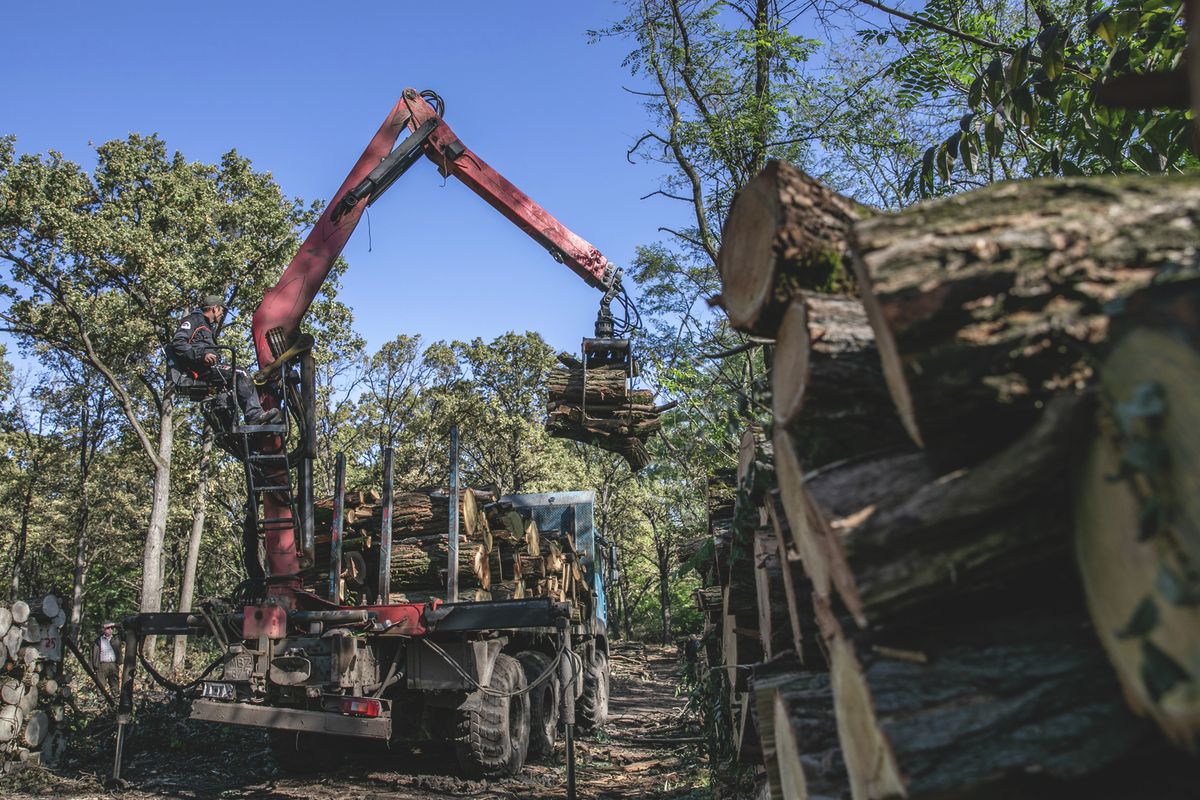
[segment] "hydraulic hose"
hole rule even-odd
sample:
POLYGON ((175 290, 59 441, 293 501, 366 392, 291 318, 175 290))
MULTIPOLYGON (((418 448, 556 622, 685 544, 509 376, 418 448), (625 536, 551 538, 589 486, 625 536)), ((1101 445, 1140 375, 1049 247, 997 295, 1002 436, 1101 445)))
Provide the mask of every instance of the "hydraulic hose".
POLYGON ((176 693, 181 698, 190 693, 218 666, 225 662, 226 656, 220 656, 205 668, 197 678, 187 684, 177 684, 160 674, 145 657, 139 645, 137 652, 138 659, 145 668, 148 674, 159 684, 165 688, 176 693))

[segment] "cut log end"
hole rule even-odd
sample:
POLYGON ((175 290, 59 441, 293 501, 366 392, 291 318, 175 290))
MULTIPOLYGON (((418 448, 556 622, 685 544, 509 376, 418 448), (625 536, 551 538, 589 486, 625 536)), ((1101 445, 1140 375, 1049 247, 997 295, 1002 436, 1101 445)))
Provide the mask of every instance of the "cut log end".
POLYGON ((789 306, 783 317, 778 334, 771 376, 773 413, 776 425, 788 426, 799 417, 803 403, 805 387, 809 376, 809 359, 811 348, 806 300, 797 297, 789 306))
POLYGON ((1102 367, 1101 380, 1106 396, 1117 406, 1102 413, 1102 424, 1078 476, 1074 513, 1076 553, 1093 622, 1133 709, 1153 718, 1170 739, 1191 752, 1200 747, 1200 607, 1200 560, 1200 477, 1194 467, 1200 463, 1200 355, 1179 339, 1144 328, 1125 336, 1102 367), (1162 448, 1164 468, 1149 472, 1135 471, 1124 458, 1138 445, 1162 448), (1161 400, 1164 414, 1137 417, 1139 393, 1145 403, 1152 386, 1161 400), (1116 418, 1121 414, 1132 428, 1122 432, 1116 418), (1127 476, 1114 482, 1112 475, 1127 476))
POLYGON ((845 236, 851 221, 859 215, 858 205, 828 189, 790 164, 772 160, 736 197, 725 224, 717 264, 722 280, 722 303, 734 327, 750 333, 772 334, 791 296, 800 288, 844 290, 849 282, 843 267, 845 236))

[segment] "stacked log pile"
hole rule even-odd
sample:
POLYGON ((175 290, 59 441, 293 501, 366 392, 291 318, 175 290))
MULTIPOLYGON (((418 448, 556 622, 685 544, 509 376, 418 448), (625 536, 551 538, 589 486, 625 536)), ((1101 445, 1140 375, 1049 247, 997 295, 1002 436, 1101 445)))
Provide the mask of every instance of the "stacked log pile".
POLYGON ((894 214, 873 215, 786 164, 775 162, 739 194, 726 223, 720 259, 722 302, 736 328, 772 339, 770 421, 745 436, 731 542, 755 564, 749 579, 735 554, 722 573, 716 546, 704 593, 720 592, 733 635, 714 636, 716 664, 742 665, 748 712, 759 735, 750 743, 732 714, 729 735, 742 746, 741 761, 760 764, 773 797, 1116 797, 1136 779, 1147 781, 1138 796, 1191 797, 1199 783, 1200 695, 1200 284, 1200 180, 1127 177, 998 185, 894 214), (1141 772, 1145 758, 1159 765, 1152 777, 1141 772))
MULTIPOLYGON (((482 601, 546 596, 561 601, 571 600, 576 613, 588 613, 581 605, 588 599, 571 537, 558 531, 540 531, 533 521, 486 491, 463 489, 458 495, 458 584, 460 601, 482 601)), ((423 602, 435 597, 444 598, 448 581, 450 491, 441 487, 397 492, 393 495, 390 574, 391 602, 423 602)), ((343 501, 344 518, 342 576, 348 587, 365 587, 379 568, 379 544, 383 521, 383 505, 377 492, 348 492, 343 501)), ((314 591, 326 592, 333 503, 332 498, 316 501, 316 568, 308 581, 314 591)))
POLYGON ((626 368, 615 366, 593 367, 585 370, 583 362, 565 352, 557 357, 563 366, 552 369, 548 377, 548 409, 547 430, 551 435, 595 445, 623 456, 635 472, 645 467, 650 461, 646 446, 647 438, 661 428, 659 417, 666 407, 655 407, 653 391, 629 389, 630 376, 626 368))
POLYGON ((61 664, 62 646, 60 635, 66 616, 55 595, 48 595, 0 606, 0 768, 7 772, 29 765, 53 765, 60 759, 65 747, 64 710, 72 689, 62 679, 61 664))

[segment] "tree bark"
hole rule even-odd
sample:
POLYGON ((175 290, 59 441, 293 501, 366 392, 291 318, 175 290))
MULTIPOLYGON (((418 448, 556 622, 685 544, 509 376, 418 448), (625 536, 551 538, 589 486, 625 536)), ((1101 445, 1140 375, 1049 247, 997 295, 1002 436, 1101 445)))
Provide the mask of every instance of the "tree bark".
MULTIPOLYGON (((164 395, 159 415, 157 458, 154 468, 150 516, 143 554, 143 573, 139 611, 144 612, 157 612, 162 610, 164 540, 169 503, 171 466, 174 431, 173 395, 169 392, 164 395)), ((156 651, 157 637, 150 637, 146 643, 146 656, 152 660, 156 651)))
POLYGON ((789 614, 789 607, 783 571, 791 565, 781 561, 777 537, 773 530, 756 530, 754 541, 755 584, 758 613, 758 630, 765 661, 796 649, 795 629, 789 614))
POLYGON ((35 455, 30 464, 26 477, 26 489, 22 500, 19 525, 17 530, 10 584, 10 601, 16 601, 21 593, 21 576, 28 545, 28 535, 35 487, 40 475, 40 461, 35 455))
MULTIPOLYGON (((180 589, 179 612, 188 612, 192 610, 196 574, 207 510, 207 494, 210 462, 214 436, 212 430, 205 423, 200 458, 197 467, 197 484, 186 558, 180 589)), ((179 675, 185 664, 187 636, 176 636, 174 642, 172 665, 173 674, 179 675)))
POLYGON ((829 674, 801 670, 801 664, 789 656, 755 667, 751 680, 755 709, 755 717, 772 797, 805 800, 809 798, 841 798, 849 796, 849 781, 839 747, 829 674))
POLYGON ((633 635, 632 610, 630 606, 629 597, 629 574, 627 570, 622 567, 621 578, 618 582, 621 598, 620 606, 626 637, 632 639, 633 635))
POLYGON ((1034 428, 1008 448, 975 467, 942 475, 930 469, 927 458, 900 456, 885 461, 892 469, 880 468, 880 462, 865 461, 812 477, 801 487, 792 482, 793 471, 781 469, 780 488, 793 537, 808 539, 799 543, 805 567, 824 596, 831 585, 860 626, 880 624, 962 595, 987 589, 1050 560, 1063 557, 1069 547, 1068 469, 1074 452, 1089 430, 1092 397, 1063 395, 1051 402, 1034 428), (803 498, 788 499, 789 494, 810 496, 816 505, 800 520, 803 498))
POLYGON ((795 297, 784 314, 778 333, 771 373, 771 398, 775 424, 791 429, 802 462, 810 469, 868 452, 907 445, 908 438, 893 409, 871 329, 862 303, 858 299, 805 292, 795 297))
POLYGON ((1084 387, 1092 381, 1092 356, 1106 340, 1105 304, 1128 296, 1163 271, 1175 270, 1196 248, 1195 221, 1200 215, 1200 187, 1192 177, 1122 176, 996 184, 951 198, 918 205, 898 214, 882 215, 856 223, 851 236, 854 265, 890 389, 903 422, 914 439, 949 460, 965 464, 1002 446, 1035 419, 1037 410, 1054 392, 1084 387))
POLYGON ((1034 773, 1061 779, 1076 779, 1096 772, 1132 754, 1154 736, 1152 728, 1131 715, 1091 631, 1081 623, 1083 611, 1060 609, 1056 615, 1037 609, 998 620, 976 620, 954 629, 922 626, 919 630, 858 638, 835 636, 830 643, 831 678, 840 741, 855 798, 940 797, 981 790, 1011 774, 1034 773))
POLYGON ((78 642, 82 625, 84 590, 86 582, 87 560, 87 530, 90 512, 89 478, 91 462, 94 451, 90 421, 90 408, 86 401, 80 404, 80 432, 77 492, 76 523, 74 549, 75 553, 74 562, 70 624, 68 635, 71 641, 78 642))
MULTIPOLYGON (((629 375, 623 367, 599 367, 587 370, 586 375, 587 396, 586 403, 589 407, 596 404, 633 405, 653 405, 654 393, 648 390, 629 390, 628 385, 629 375)), ((552 368, 547 376, 547 388, 550 402, 565 402, 578 404, 583 401, 584 373, 581 365, 576 368, 552 368)))
POLYGON ((733 326, 747 333, 773 336, 791 297, 801 289, 846 288, 849 271, 843 264, 847 230, 862 213, 854 202, 837 194, 786 162, 772 161, 747 185, 738 192, 725 223, 717 264, 722 280, 722 303, 733 326))

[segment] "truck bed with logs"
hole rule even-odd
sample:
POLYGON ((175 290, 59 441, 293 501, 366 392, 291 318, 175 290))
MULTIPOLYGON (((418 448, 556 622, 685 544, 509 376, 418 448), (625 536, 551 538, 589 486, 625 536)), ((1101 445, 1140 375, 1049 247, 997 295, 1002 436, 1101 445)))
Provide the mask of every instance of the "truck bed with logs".
MULTIPOLYGON (((565 546, 555 559, 524 554, 511 562, 526 565, 514 580, 523 596, 492 600, 482 587, 461 602, 446 603, 437 597, 415 602, 385 602, 377 572, 369 571, 361 606, 302 612, 252 595, 253 585, 224 607, 211 604, 194 614, 139 615, 128 619, 125 688, 128 692, 142 638, 153 634, 207 633, 217 639, 224 653, 214 669, 186 690, 194 696, 192 718, 269 729, 273 757, 285 770, 314 771, 330 765, 344 736, 390 743, 440 741, 453 745, 463 773, 477 777, 518 773, 526 759, 548 755, 568 722, 585 732, 603 723, 607 715, 608 683, 604 547, 593 532, 592 491, 506 496, 493 505, 507 511, 511 526, 525 522, 521 545, 535 549, 557 537, 565 546)), ((461 543, 492 538, 486 514, 479 509, 470 538, 462 528, 461 543)), ((380 564, 379 547, 392 538, 385 533, 366 549, 368 562, 380 564)), ((411 586, 393 585, 387 598, 408 597, 411 586)), ((446 574, 450 562, 444 561, 432 573, 446 574)))

